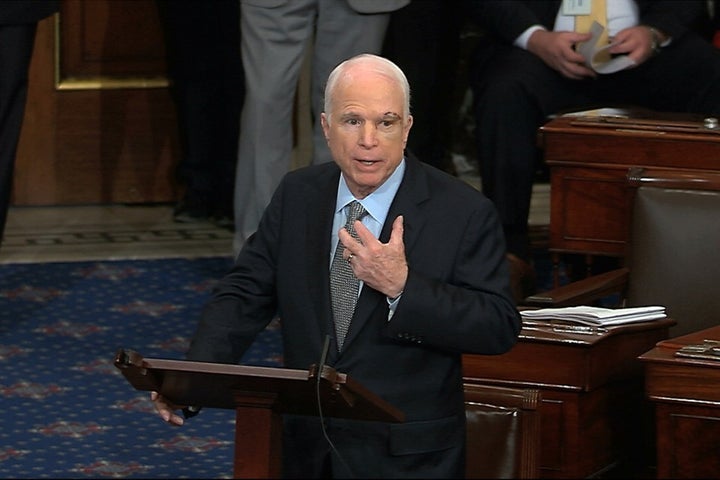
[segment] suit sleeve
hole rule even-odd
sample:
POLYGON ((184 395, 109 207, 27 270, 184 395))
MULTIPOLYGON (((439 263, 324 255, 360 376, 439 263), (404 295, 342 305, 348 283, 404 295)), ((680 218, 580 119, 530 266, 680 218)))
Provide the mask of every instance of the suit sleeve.
POLYGON ((640 12, 640 24, 653 26, 676 39, 688 32, 693 26, 700 22, 704 14, 705 2, 696 0, 680 1, 666 1, 642 2, 640 12))
POLYGON ((520 1, 494 0, 474 1, 473 17, 479 26, 484 30, 508 43, 512 43, 516 38, 533 25, 542 25, 551 30, 553 25, 548 25, 547 20, 542 18, 524 2, 520 1))
POLYGON ((280 185, 264 215, 256 234, 249 239, 240 252, 233 267, 218 283, 214 288, 210 299, 204 307, 199 323, 186 356, 189 360, 222 363, 238 363, 254 341, 257 335, 267 327, 277 313, 276 276, 276 253, 278 225, 281 217, 283 189, 280 185))

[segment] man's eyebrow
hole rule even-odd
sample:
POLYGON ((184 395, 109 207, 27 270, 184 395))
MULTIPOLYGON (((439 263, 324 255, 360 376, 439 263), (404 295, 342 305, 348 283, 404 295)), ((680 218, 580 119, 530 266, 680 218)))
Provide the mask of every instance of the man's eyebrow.
MULTIPOLYGON (((401 120, 402 116, 394 111, 389 111, 384 113, 381 117, 382 121, 395 120, 401 120)), ((345 120, 347 119, 362 118, 362 116, 359 112, 350 111, 348 112, 344 112, 338 116, 339 118, 345 120)))

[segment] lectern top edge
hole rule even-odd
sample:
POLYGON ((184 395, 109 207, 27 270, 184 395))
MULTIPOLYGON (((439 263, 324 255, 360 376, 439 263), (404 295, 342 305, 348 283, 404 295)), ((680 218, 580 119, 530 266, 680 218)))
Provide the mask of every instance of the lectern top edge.
POLYGON ((312 372, 306 370, 292 369, 277 367, 265 367, 194 361, 153 358, 143 358, 137 351, 121 349, 116 353, 114 364, 121 369, 131 365, 138 368, 165 370, 179 370, 189 372, 237 375, 255 377, 287 378, 291 379, 306 380, 310 377, 312 372))
POLYGON ((317 366, 313 365, 307 370, 253 366, 152 358, 144 358, 135 351, 121 349, 116 353, 114 363, 131 385, 140 391, 157 391, 177 405, 196 405, 211 408, 237 408, 260 399, 270 399, 268 405, 274 412, 302 415, 318 415, 318 392, 321 399, 323 412, 326 416, 362 420, 393 422, 404 422, 404 414, 399 410, 347 375, 336 371, 331 367, 323 365, 318 379, 317 366))

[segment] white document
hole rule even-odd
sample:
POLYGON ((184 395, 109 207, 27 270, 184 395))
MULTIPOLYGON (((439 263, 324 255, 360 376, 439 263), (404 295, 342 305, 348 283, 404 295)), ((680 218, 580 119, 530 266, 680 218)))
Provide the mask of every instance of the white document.
POLYGON ((523 319, 578 323, 593 326, 607 326, 661 319, 666 317, 665 306, 652 306, 621 308, 614 309, 589 306, 573 306, 571 307, 548 308, 533 310, 524 310, 520 312, 523 319))
POLYGON ((600 36, 605 28, 597 22, 593 22, 590 30, 591 38, 587 41, 578 44, 577 50, 585 59, 586 65, 598 73, 603 74, 607 74, 614 73, 636 64, 629 56, 625 55, 616 56, 607 61, 598 59, 598 55, 611 47, 611 43, 600 47, 597 44, 600 36))
POLYGON ((622 108, 604 107, 594 109, 578 111, 564 113, 562 116, 567 117, 606 117, 621 118, 625 119, 630 118, 631 113, 630 110, 622 108))

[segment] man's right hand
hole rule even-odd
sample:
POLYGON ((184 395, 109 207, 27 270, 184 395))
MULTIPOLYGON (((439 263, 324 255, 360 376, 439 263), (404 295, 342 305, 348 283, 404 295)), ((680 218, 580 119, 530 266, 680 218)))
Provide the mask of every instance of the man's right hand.
POLYGON ((184 421, 183 417, 175 412, 184 408, 176 405, 169 401, 157 392, 152 391, 150 395, 155 408, 158 413, 163 420, 168 423, 179 426, 183 425, 184 421))
POLYGON ((566 78, 578 80, 586 78, 591 78, 597 75, 592 69, 585 65, 583 56, 575 50, 575 45, 591 38, 590 32, 585 34, 567 31, 561 32, 553 32, 545 30, 537 30, 528 38, 527 50, 539 57, 550 67, 557 71, 566 78))

